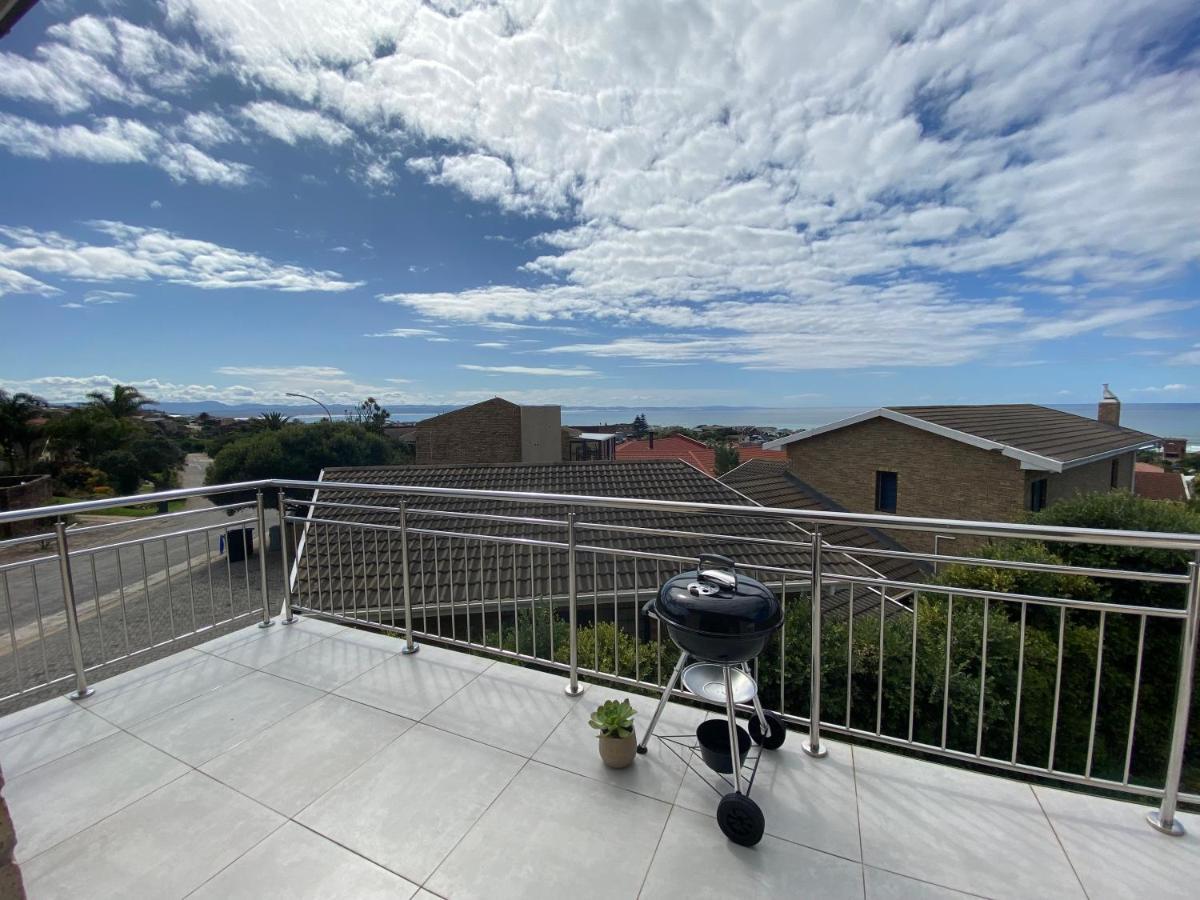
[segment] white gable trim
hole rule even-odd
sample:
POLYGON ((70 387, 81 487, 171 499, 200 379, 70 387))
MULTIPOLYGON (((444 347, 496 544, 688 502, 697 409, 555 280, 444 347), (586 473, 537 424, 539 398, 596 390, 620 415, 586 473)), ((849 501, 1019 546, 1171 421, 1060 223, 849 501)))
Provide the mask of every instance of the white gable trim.
POLYGON ((763 445, 765 449, 780 449, 786 445, 877 418, 886 419, 981 449, 998 452, 1021 463, 1021 468, 1041 471, 1060 472, 1069 467, 1060 461, 1016 448, 1005 444, 969 434, 886 408, 878 408, 839 421, 791 435, 763 445))

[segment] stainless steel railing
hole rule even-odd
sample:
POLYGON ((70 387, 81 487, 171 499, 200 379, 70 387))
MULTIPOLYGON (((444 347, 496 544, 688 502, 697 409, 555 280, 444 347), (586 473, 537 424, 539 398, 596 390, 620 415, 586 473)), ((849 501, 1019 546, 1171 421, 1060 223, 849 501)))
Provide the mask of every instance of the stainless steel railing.
POLYGON ((761 545, 786 561, 745 567, 780 595, 786 626, 754 667, 769 700, 789 722, 809 729, 805 750, 822 756, 821 730, 1019 774, 1161 799, 1151 824, 1178 834, 1177 802, 1200 802, 1197 793, 1181 792, 1200 613, 1200 536, 972 522, 591 496, 286 480, 259 481, 0 513, 0 523, 48 518, 54 525, 43 533, 0 545, 9 554, 17 543, 51 537, 56 552, 0 562, 8 647, 0 646, 0 702, 73 680, 73 697, 86 694, 88 673, 237 621, 293 621, 293 610, 405 635, 404 652, 417 652, 418 638, 562 669, 570 695, 585 690, 580 674, 650 691, 661 688, 676 650, 639 610, 667 577, 693 565, 689 553, 633 548, 657 538, 761 545), (1142 571, 980 556, 969 548, 986 538, 1175 551, 1188 561, 1177 571, 1142 571), (876 566, 902 559, 941 570, 1009 572, 1130 586, 1104 599, 884 576, 876 566), (253 494, 256 502, 233 507, 234 518, 175 528, 191 511, 67 531, 65 517, 120 505, 232 493, 253 494), (253 524, 264 549, 269 515, 281 524, 278 584, 262 551, 256 571, 211 554, 213 531, 253 524), (923 533, 933 539, 933 552, 842 545, 824 537, 844 525, 923 533), (595 519, 605 509, 719 517, 711 530, 659 528, 595 519), (795 540, 738 535, 729 521, 741 517, 798 525, 795 540), (1161 774, 1139 773, 1139 751, 1147 744, 1165 749, 1161 774), (103 542, 107 532, 148 522, 160 522, 168 531, 103 542), (1147 585, 1179 594, 1166 605, 1147 605, 1136 592, 1147 585), (1147 717, 1147 696, 1172 691, 1169 714, 1147 717), (499 512, 449 509, 461 500, 493 501, 499 512), (1127 697, 1109 684, 1115 674, 1132 680, 1127 697), (957 555, 940 552, 946 539, 956 538, 957 555), (539 515, 525 515, 508 505, 537 507, 539 515), (62 614, 49 612, 54 594, 62 600, 62 614))

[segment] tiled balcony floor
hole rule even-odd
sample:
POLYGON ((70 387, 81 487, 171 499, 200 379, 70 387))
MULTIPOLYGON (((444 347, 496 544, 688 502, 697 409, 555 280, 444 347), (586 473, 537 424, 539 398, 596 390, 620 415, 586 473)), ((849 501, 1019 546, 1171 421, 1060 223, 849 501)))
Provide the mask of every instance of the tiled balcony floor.
MULTIPOLYGON (((658 745, 624 772, 602 767, 586 719, 591 707, 620 693, 593 685, 580 700, 564 696, 560 677, 425 645, 417 656, 401 656, 395 639, 310 620, 266 629, 249 628, 99 683, 83 705, 60 698, 0 719, 0 758, 18 838, 17 852, 30 897, 397 898, 784 897, 1192 897, 1200 880, 1200 816, 1182 815, 1188 834, 1180 840, 1157 835, 1144 824, 1143 807, 1011 781, 834 742, 824 761, 805 757, 798 734, 764 760, 754 792, 766 815, 768 835, 755 849, 738 848, 722 837, 714 818, 717 796, 658 745)), ((664 731, 691 731, 704 713, 673 704, 664 731)), ((648 723, 654 701, 635 697, 641 726, 648 723)))

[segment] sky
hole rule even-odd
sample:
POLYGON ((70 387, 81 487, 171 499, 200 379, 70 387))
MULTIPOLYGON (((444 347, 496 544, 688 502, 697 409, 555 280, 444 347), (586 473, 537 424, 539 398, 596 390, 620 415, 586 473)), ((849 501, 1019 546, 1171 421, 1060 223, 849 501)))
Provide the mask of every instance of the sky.
POLYGON ((451 2, 247 0, 42 0, 0 44, 0 387, 69 402, 120 381, 163 401, 279 402, 289 390, 334 403, 459 404, 500 395, 519 402, 607 406, 818 406, 926 402, 1093 402, 1105 381, 1126 401, 1200 401, 1200 16, 1195 0, 1090 0, 857 4, 843 0, 695 2, 451 2))

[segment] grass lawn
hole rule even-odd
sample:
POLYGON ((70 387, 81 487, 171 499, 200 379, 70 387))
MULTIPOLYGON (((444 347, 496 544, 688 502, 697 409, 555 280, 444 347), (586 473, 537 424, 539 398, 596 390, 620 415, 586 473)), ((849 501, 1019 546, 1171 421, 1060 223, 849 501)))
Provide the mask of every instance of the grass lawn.
MULTIPOLYGON (((97 515, 111 515, 133 517, 144 517, 153 515, 157 513, 157 503, 120 506, 97 511, 97 515)), ((56 504, 61 504, 78 502, 88 500, 99 499, 94 497, 75 497, 55 496, 52 501, 56 504)), ((169 501, 168 512, 175 512, 183 509, 186 501, 182 500, 169 501)))

